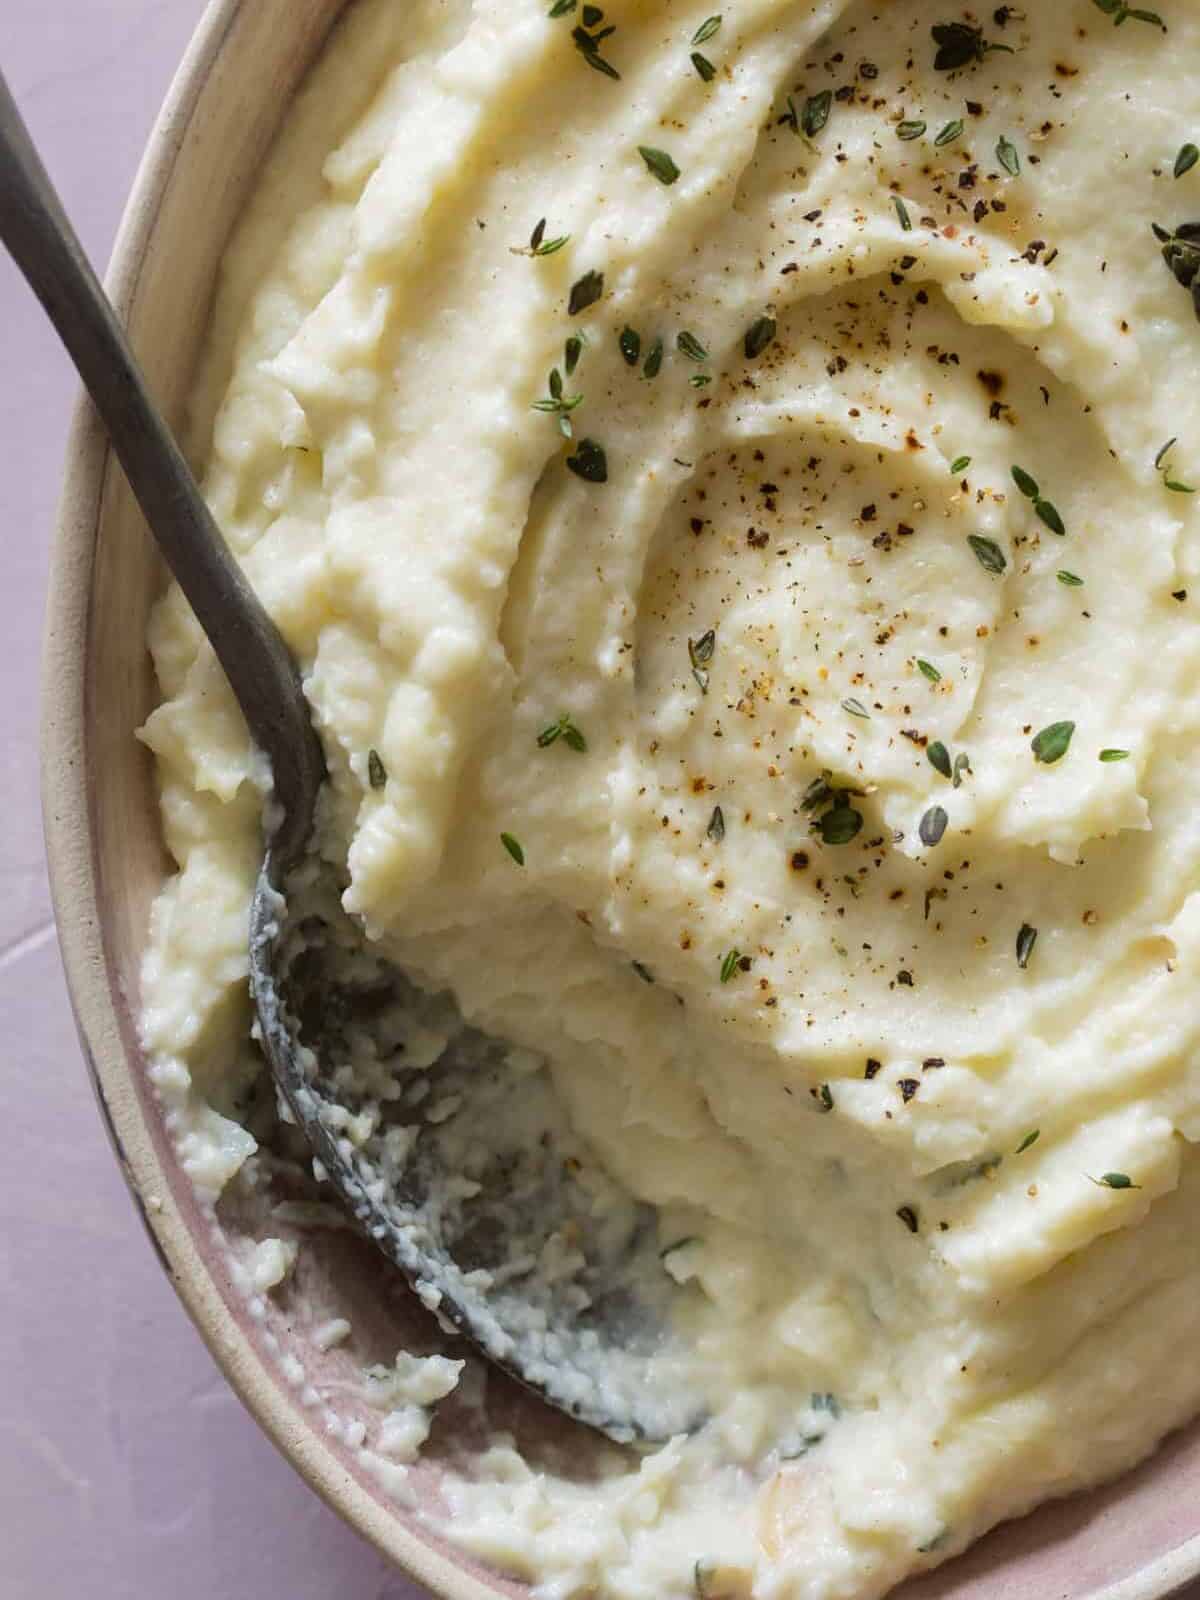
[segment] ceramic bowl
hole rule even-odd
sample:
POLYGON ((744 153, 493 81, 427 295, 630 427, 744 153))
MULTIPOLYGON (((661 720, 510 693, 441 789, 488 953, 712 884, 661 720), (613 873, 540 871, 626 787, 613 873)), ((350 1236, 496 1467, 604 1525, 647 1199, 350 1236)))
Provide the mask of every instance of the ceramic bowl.
MULTIPOLYGON (((303 1346, 294 1305, 248 1301, 233 1283, 228 1254, 239 1222, 206 1213, 178 1166, 148 1079, 137 1033, 138 976, 151 902, 167 871, 149 758, 133 734, 153 704, 153 680, 144 643, 148 609, 163 580, 159 563, 94 415, 85 403, 75 418, 52 574, 44 664, 44 806, 53 890, 64 959, 83 1044, 117 1155, 165 1269, 219 1365, 265 1430, 311 1486, 350 1523, 411 1576, 451 1600, 520 1593, 433 1535, 364 1470, 354 1451, 331 1434, 317 1393, 340 1357, 303 1346)), ((341 12, 346 0, 215 0, 205 15, 152 136, 116 247, 108 285, 169 417, 181 424, 224 244, 289 101, 341 12)), ((964 1556, 904 1589, 907 1599, 953 1595, 958 1600, 1160 1600, 1200 1574, 1200 1426, 1176 1434, 1149 1462, 1116 1485, 1052 1504, 999 1529, 964 1556)), ((372 1252, 341 1233, 336 1249, 304 1249, 305 1279, 293 1292, 349 1306, 357 1337, 388 1360, 402 1341, 412 1309, 380 1290, 381 1267, 372 1252)), ((545 1431, 535 1400, 501 1396, 518 1433, 545 1431)), ((437 1461, 415 1474, 418 1505, 437 1495, 437 1461)))

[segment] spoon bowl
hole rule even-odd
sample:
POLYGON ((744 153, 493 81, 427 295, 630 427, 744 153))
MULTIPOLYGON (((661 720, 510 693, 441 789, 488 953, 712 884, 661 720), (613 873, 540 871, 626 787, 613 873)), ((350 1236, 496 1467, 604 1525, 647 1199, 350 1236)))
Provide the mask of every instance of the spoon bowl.
POLYGON ((257 884, 251 915, 251 977, 260 1035, 274 1077, 326 1180, 390 1261, 404 1273, 427 1308, 545 1399, 618 1442, 657 1441, 698 1427, 702 1417, 683 1347, 669 1331, 684 1291, 666 1274, 660 1254, 655 1212, 615 1184, 571 1128, 544 1061, 466 1024, 451 996, 426 994, 365 940, 360 926, 344 912, 328 871, 310 858, 277 889, 269 853, 257 884))

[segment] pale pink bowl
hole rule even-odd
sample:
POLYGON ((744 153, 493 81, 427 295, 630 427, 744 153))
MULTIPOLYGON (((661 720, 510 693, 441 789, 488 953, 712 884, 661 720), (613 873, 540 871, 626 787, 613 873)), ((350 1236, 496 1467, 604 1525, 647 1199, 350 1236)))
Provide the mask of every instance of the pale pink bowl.
MULTIPOLYGON (((222 1244, 175 1161, 148 1083, 135 1025, 139 966, 149 907, 166 869, 149 758, 132 735, 152 705, 153 687, 144 641, 148 608, 163 579, 152 548, 90 408, 83 404, 76 416, 52 574, 44 678, 44 808, 52 882, 64 957, 82 1039, 119 1160, 168 1274, 223 1371, 264 1428, 315 1490, 398 1565, 440 1595, 467 1600, 521 1591, 459 1555, 390 1502, 281 1376, 276 1352, 293 1350, 318 1379, 338 1369, 338 1355, 319 1358, 290 1332, 288 1301, 256 1321, 232 1285, 222 1244)), ((169 415, 180 423, 223 246, 285 109, 346 0, 214 0, 204 17, 149 144, 117 245, 108 283, 169 415)), ((1173 1437, 1144 1467, 1106 1490, 1051 1505, 998 1530, 968 1554, 903 1591, 909 1600, 944 1595, 992 1600, 1160 1600, 1200 1574, 1200 1426, 1173 1437)), ((382 1304, 374 1255, 338 1234, 336 1249, 305 1249, 307 1284, 328 1277, 362 1337, 386 1360, 402 1342, 403 1303, 382 1304)), ((547 1428, 533 1400, 509 1396, 515 1427, 534 1436, 547 1428)), ((436 1495, 436 1463, 420 1477, 420 1497, 436 1495)))

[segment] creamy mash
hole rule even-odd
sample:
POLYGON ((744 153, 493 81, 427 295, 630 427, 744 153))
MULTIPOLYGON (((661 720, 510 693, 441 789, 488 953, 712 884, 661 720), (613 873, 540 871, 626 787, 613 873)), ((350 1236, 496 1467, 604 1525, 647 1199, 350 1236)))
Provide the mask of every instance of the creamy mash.
MULTIPOLYGON (((719 1400, 706 1427, 642 1455, 611 1452, 597 1484, 542 1470, 503 1437, 445 1479, 451 1537, 553 1595, 868 1597, 954 1552, 998 1520, 1127 1467, 1200 1407, 1200 1078, 1199 544, 1200 343, 1189 227, 1200 215, 1200 12, 1191 0, 1161 0, 1163 21, 1106 0, 966 10, 922 0, 571 5, 358 0, 297 106, 229 256, 199 411, 215 417, 206 483, 219 522, 299 658, 331 772, 321 849, 349 875, 345 906, 419 984, 452 992, 468 1021, 546 1059, 572 1124, 620 1186, 656 1209, 666 1271, 700 1292, 693 1338, 719 1400)), ((246 938, 266 781, 209 647, 176 590, 157 609, 150 638, 163 696, 143 735, 158 759, 166 839, 178 866, 156 906, 145 974, 145 1030, 183 1162, 208 1194, 246 1182, 270 1098, 249 1038, 246 938)), ((459 1367, 401 1359, 369 1457, 410 1460, 459 1367)), ((247 1268, 261 1289, 292 1270, 273 1244, 247 1268)), ((354 1343, 333 1312, 320 1338, 354 1343)))

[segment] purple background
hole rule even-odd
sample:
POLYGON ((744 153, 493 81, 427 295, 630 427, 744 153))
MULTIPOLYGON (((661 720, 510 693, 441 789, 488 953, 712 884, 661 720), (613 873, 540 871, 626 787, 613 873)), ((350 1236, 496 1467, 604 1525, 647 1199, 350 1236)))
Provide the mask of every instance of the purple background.
MULTIPOLYGON (((0 528, 3 536, 4 624, 0 641, 0 755, 4 819, 0 832, 0 1126, 5 1159, 0 1166, 0 1597, 4 1600, 349 1600, 410 1600, 417 1593, 317 1500, 271 1446, 225 1384, 155 1262, 112 1159, 84 1072, 65 995, 44 872, 37 775, 37 674, 45 578, 75 378, 16 270, 0 249, 0 528)), ((105 262, 143 144, 203 4, 201 0, 0 0, 0 62, 93 261, 105 262)))

